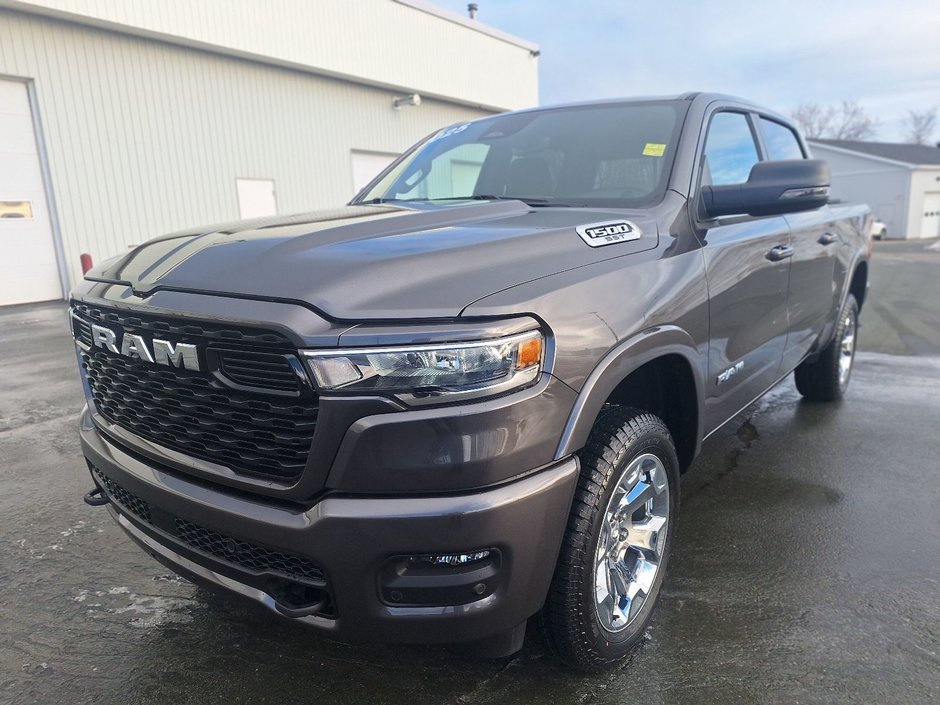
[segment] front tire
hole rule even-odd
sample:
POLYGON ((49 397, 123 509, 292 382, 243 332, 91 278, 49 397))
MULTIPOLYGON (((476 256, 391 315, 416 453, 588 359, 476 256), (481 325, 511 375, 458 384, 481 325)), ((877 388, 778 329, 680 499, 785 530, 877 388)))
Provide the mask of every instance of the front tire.
POLYGON ((541 613, 542 628, 551 649, 565 663, 585 672, 597 672, 613 666, 641 641, 652 616, 667 567, 678 508, 679 466, 670 432, 660 418, 636 409, 613 407, 601 413, 581 454, 581 475, 548 599, 541 613))
POLYGON ((849 294, 841 311, 838 323, 832 340, 814 362, 802 362, 794 372, 796 386, 801 395, 811 401, 829 402, 843 398, 850 381, 856 347, 859 309, 854 295, 849 294))

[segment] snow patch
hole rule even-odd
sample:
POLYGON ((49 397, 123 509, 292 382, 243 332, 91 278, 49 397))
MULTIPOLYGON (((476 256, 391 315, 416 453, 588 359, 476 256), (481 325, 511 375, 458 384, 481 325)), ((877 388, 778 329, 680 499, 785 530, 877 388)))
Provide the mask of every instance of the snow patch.
POLYGON ((138 615, 129 621, 128 625, 139 628, 150 628, 169 623, 186 623, 192 621, 192 616, 188 613, 189 601, 181 598, 169 598, 154 596, 142 596, 130 594, 131 603, 126 607, 109 610, 115 614, 129 614, 138 615))
POLYGON ((116 586, 103 590, 80 590, 71 599, 82 604, 86 609, 86 615, 92 619, 99 619, 108 615, 125 616, 129 617, 128 626, 140 628, 150 628, 169 623, 190 623, 193 618, 190 612, 191 602, 189 598, 175 597, 134 593, 127 586, 116 586), (90 603, 86 600, 93 597, 104 598, 99 602, 90 603))
POLYGON ((86 526, 86 522, 80 521, 74 525, 64 531, 59 532, 62 537, 68 537, 74 534, 79 531, 86 526))

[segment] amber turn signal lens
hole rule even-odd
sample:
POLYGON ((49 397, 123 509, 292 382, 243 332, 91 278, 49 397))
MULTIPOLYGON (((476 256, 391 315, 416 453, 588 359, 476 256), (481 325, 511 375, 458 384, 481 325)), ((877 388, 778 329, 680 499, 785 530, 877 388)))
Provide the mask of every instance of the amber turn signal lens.
POLYGON ((541 361, 543 339, 540 337, 535 337, 521 343, 518 352, 516 364, 517 369, 524 369, 537 364, 541 361))

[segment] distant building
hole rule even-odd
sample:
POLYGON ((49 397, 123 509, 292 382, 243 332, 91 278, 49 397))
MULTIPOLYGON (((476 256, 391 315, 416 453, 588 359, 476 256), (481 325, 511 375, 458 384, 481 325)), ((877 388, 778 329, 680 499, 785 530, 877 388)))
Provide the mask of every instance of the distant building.
POLYGON ((395 156, 422 137, 451 123, 537 104, 538 46, 422 0, 166 0, 0 0, 0 305, 62 298, 81 274, 79 254, 88 252, 98 262, 156 235, 199 224, 310 210, 345 203, 395 156))
POLYGON ((829 163, 832 173, 832 193, 834 198, 869 203, 876 218, 886 223, 888 238, 940 238, 940 147, 905 144, 836 140, 809 140, 815 157, 824 159, 829 163))

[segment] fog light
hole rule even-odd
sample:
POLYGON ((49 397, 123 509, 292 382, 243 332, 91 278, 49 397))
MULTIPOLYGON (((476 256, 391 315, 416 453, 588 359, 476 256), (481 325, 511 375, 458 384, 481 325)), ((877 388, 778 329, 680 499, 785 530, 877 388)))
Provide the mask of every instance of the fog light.
POLYGON ((386 604, 397 607, 462 605, 489 598, 497 592, 500 578, 501 553, 496 547, 462 552, 435 554, 415 554, 394 556, 385 561, 379 575, 379 592, 381 600, 386 604))
POLYGON ((481 561, 487 558, 491 555, 491 551, 487 549, 467 553, 424 555, 416 556, 411 559, 414 561, 428 563, 435 565, 463 566, 481 561))

